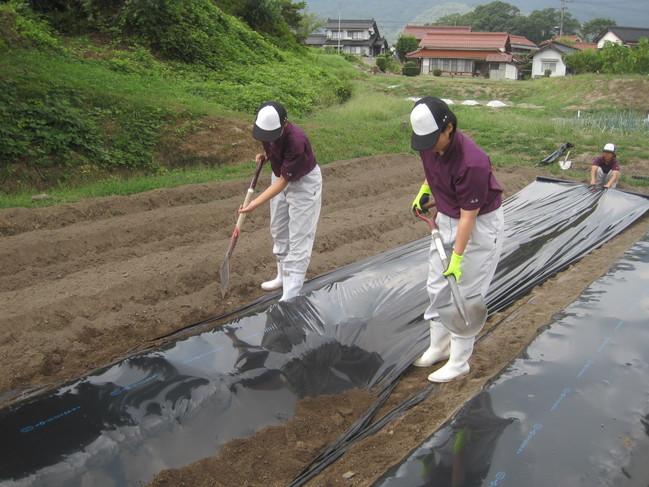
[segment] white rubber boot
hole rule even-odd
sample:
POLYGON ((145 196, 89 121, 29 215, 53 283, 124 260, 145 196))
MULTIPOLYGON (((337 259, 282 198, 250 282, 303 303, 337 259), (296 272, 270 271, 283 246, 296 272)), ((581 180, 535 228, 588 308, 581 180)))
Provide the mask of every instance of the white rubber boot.
POLYGON ((305 278, 305 274, 299 273, 291 272, 284 277, 283 286, 283 294, 279 301, 286 301, 298 295, 303 285, 305 278))
POLYGON ((423 355, 413 362, 413 365, 419 367, 428 367, 440 361, 448 358, 450 354, 450 349, 451 333, 438 321, 430 320, 430 346, 423 354, 423 355))
POLYGON ((451 336, 450 357, 448 362, 442 367, 428 376, 428 380, 432 382, 448 382, 456 378, 468 373, 470 369, 468 361, 472 353, 475 337, 467 338, 462 338, 458 336, 451 336))
POLYGON ((269 291, 275 290, 280 288, 283 286, 282 263, 278 259, 277 264, 277 276, 272 280, 264 282, 261 285, 262 289, 269 291))

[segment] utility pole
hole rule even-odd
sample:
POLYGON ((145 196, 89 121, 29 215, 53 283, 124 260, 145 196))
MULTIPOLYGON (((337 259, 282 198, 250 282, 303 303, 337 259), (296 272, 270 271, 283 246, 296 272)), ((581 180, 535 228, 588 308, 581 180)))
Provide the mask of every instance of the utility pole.
POLYGON ((341 21, 340 6, 339 4, 338 13, 339 13, 338 18, 338 54, 340 54, 341 50, 341 34, 342 36, 341 27, 341 21))
POLYGON ((567 8, 566 3, 572 0, 561 0, 562 5, 561 9, 560 20, 559 37, 563 37, 563 29, 564 13, 567 8))

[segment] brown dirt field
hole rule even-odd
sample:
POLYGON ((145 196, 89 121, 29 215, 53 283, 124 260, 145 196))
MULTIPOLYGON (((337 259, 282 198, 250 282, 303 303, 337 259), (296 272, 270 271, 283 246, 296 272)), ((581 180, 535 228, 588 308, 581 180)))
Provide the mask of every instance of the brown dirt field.
MULTIPOLYGON (((273 276, 275 270, 268 227, 268 207, 261 208, 248 218, 230 263, 230 292, 221 299, 219 271, 249 179, 192 185, 172 189, 163 189, 127 197, 111 197, 38 209, 0 210, 0 392, 7 401, 30 386, 52 385, 86 374, 183 327, 229 312, 263 295, 258 283, 273 276)), ((629 247, 649 230, 649 216, 644 219, 502 312, 489 318, 486 328, 498 325, 487 338, 478 342, 471 360, 471 374, 447 384, 369 439, 361 441, 307 486, 366 486, 428 436, 520 352, 556 312, 570 303, 629 247)), ((324 187, 323 207, 308 278, 386 251, 428 235, 428 227, 413 217, 408 208, 424 177, 418 157, 395 153, 323 165, 324 187)), ((368 408, 374 398, 370 391, 354 391, 339 397, 310 398, 299 402, 295 417, 283 425, 267 427, 250 438, 232 441, 214 455, 182 468, 162 471, 151 486, 282 486, 288 484, 306 465, 368 408)), ((495 170, 507 198, 533 181, 537 175, 554 177, 543 168, 521 166, 495 170)), ((429 385, 425 378, 433 369, 410 368, 377 417, 429 385)), ((573 160, 573 168, 583 171, 583 177, 571 177, 585 182, 589 161, 573 160)), ((648 193, 649 188, 621 183, 617 188, 648 193)), ((640 174, 649 174, 649 161, 634 161, 640 174)), ((257 188, 266 188, 271 177, 265 171, 257 188)))

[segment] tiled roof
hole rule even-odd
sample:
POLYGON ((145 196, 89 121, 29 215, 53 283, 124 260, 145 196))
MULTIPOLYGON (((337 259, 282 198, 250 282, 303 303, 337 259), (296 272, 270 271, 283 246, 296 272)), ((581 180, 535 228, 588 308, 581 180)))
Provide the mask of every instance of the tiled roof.
POLYGON ((422 48, 407 54, 406 57, 421 58, 437 58, 464 59, 487 60, 488 56, 500 55, 502 53, 498 51, 471 51, 461 50, 439 49, 430 49, 422 48))
POLYGON ((537 47, 537 45, 528 39, 523 36, 513 35, 510 34, 510 43, 512 44, 523 45, 533 47, 537 47))
POLYGON ((597 43, 576 42, 572 47, 573 47, 579 50, 593 49, 597 49, 597 43))
POLYGON ((484 59, 488 62, 507 62, 511 63, 514 62, 514 56, 511 54, 502 53, 498 53, 496 54, 488 54, 486 58, 484 59))
POLYGON ((413 36, 417 39, 422 39, 427 33, 434 32, 442 33, 455 32, 471 32, 471 26, 422 26, 406 25, 403 30, 403 36, 413 36))
POLYGON ((561 41, 565 39, 570 40, 574 38, 580 39, 578 36, 564 36, 562 37, 557 37, 553 39, 540 42, 540 47, 544 48, 551 44, 558 45, 558 50, 562 50, 566 47, 570 47, 574 49, 582 50, 589 49, 597 49, 597 43, 589 43, 585 42, 577 41, 570 43, 565 43, 561 41))
POLYGON ((574 42, 581 42, 581 40, 580 36, 576 35, 564 35, 562 36, 557 36, 557 38, 570 40, 574 42))
POLYGON ((464 32, 462 33, 442 33, 444 34, 430 33, 426 34, 420 43, 420 47, 424 48, 451 49, 475 49, 479 50, 486 49, 501 49, 508 50, 509 38, 509 34, 500 32, 495 33, 479 32, 464 32))
POLYGON ((555 42, 562 43, 567 45, 572 44, 577 42, 581 42, 581 38, 575 34, 571 36, 555 36, 551 39, 545 40, 540 42, 539 46, 543 46, 555 42))

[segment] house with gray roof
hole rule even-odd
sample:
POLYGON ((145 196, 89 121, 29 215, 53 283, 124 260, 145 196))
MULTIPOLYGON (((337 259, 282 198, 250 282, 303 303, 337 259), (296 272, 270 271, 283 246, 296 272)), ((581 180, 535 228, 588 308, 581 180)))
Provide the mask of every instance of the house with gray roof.
POLYGON ((637 46, 640 38, 645 38, 649 39, 649 28, 623 27, 609 26, 596 37, 594 41, 599 49, 603 48, 606 41, 618 43, 627 46, 637 46))
POLYGON ((375 20, 346 20, 328 19, 324 27, 326 33, 311 35, 305 40, 305 44, 309 47, 328 48, 336 49, 342 52, 358 56, 362 56, 375 57, 382 54, 385 54, 388 48, 388 44, 385 38, 381 37, 375 20))
POLYGON ((549 77, 564 76, 567 74, 567 69, 563 56, 572 54, 579 49, 553 40, 546 43, 538 50, 531 54, 532 62, 532 78, 537 78, 545 76, 549 73, 549 77))

